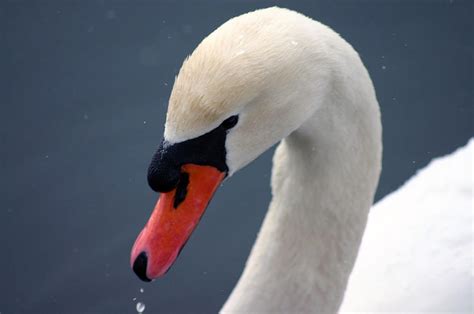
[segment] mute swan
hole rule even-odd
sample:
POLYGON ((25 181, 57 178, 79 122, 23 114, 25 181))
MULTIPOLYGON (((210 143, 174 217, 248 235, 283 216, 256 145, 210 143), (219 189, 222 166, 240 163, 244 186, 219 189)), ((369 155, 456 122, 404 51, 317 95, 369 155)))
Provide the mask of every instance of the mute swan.
MULTIPOLYGON (((189 58, 185 60, 175 81, 169 102, 163 140, 149 167, 148 180, 152 189, 162 193, 148 222, 136 240, 131 253, 131 267, 142 280, 149 281, 165 274, 174 261, 198 222, 217 187, 225 177, 230 176, 281 139, 274 156, 271 182, 273 198, 240 280, 222 309, 222 313, 336 313, 340 307, 357 255, 380 174, 382 150, 380 112, 371 80, 358 55, 350 45, 329 28, 296 12, 274 7, 253 12, 231 19, 203 40, 189 58)), ((355 271, 349 292, 364 287, 363 273, 355 271)), ((365 309, 363 304, 347 296, 344 310, 365 309)), ((354 291, 355 295, 366 298, 364 302, 370 303, 371 292, 354 291)), ((368 247, 359 258, 359 264, 370 260, 368 247)), ((377 262, 390 263, 377 255, 377 262)), ((376 227, 368 230, 379 235, 376 227)), ((382 283, 385 273, 380 273, 382 283)))

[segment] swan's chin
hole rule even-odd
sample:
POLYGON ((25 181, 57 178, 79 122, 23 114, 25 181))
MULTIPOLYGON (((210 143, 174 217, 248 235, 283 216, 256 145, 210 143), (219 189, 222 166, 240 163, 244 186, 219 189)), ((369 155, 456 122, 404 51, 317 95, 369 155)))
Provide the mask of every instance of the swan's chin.
POLYGON ((191 234, 197 225, 216 189, 225 176, 225 172, 220 171, 213 167, 187 164, 181 167, 182 172, 178 186, 170 192, 162 193, 149 220, 137 238, 131 252, 131 266, 139 278, 145 281, 150 281, 165 274, 176 259, 191 234))

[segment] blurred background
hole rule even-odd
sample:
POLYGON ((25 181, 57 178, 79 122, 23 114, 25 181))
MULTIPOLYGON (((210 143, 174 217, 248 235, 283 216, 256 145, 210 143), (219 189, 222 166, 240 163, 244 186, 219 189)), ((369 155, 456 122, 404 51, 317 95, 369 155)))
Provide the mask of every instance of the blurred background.
POLYGON ((129 267, 129 255, 132 244, 148 218, 158 197, 146 184, 146 168, 161 139, 168 98, 182 61, 206 35, 230 18, 255 9, 276 5, 296 10, 332 27, 358 50, 373 79, 381 107, 384 127, 384 167, 377 195, 377 200, 394 190, 433 158, 446 154, 465 144, 473 134, 473 1, 193 1, 21 1, 1 0, 0 5, 0 120, 1 137, 0 212, 0 313, 134 313, 137 301, 146 303, 145 313, 217 313, 239 277, 270 200, 271 150, 227 181, 217 193, 200 224, 174 266, 165 277, 150 284, 139 281, 129 267))

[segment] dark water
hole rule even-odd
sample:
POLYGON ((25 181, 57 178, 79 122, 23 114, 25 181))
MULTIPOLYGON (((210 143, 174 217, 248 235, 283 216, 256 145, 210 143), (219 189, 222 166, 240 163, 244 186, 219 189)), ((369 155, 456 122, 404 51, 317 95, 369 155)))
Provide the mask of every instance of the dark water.
POLYGON ((384 168, 377 199, 396 188, 434 157, 445 154, 464 144, 473 133, 472 1, 388 1, 384 4, 374 1, 340 1, 319 3, 315 1, 206 1, 183 5, 168 1, 4 1, 0 1, 0 126, 1 130, 0 285, 0 314, 19 313, 135 313, 136 298, 147 303, 145 313, 214 313, 220 308, 239 276, 270 199, 269 183, 271 152, 267 153, 232 178, 219 190, 200 225, 175 265, 165 278, 151 284, 140 283, 128 266, 131 245, 148 217, 157 197, 147 186, 145 176, 147 165, 161 138, 167 103, 174 77, 184 57, 191 52, 203 37, 229 18, 254 9, 274 4, 295 9, 333 27, 359 51, 373 78, 383 113, 384 135, 384 168))

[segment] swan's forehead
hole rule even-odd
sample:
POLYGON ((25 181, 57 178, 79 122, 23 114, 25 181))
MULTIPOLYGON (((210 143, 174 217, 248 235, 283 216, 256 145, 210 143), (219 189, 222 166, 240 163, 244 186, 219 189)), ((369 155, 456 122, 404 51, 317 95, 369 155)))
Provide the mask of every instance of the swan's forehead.
POLYGON ((165 127, 165 139, 170 142, 180 142, 197 137, 216 127, 226 111, 218 105, 213 107, 210 103, 205 103, 198 99, 188 99, 192 97, 183 97, 183 99, 178 102, 172 102, 170 99, 165 127))
POLYGON ((174 84, 169 103, 165 132, 165 137, 170 140, 175 137, 175 141, 188 139, 201 134, 212 129, 229 116, 236 113, 255 96, 261 88, 261 84, 264 80, 258 77, 259 73, 240 52, 247 46, 237 38, 230 36, 220 40, 213 33, 203 41, 183 64, 174 84))
POLYGON ((245 98, 246 97, 235 98, 232 94, 235 90, 230 86, 217 86, 208 81, 209 86, 213 86, 204 94, 198 94, 195 90, 189 89, 183 92, 183 86, 175 85, 170 99, 165 127, 165 139, 171 142, 179 142, 194 138, 208 132, 218 126, 224 120, 230 116, 238 113, 245 98), (213 89, 219 91, 221 95, 213 91, 213 89))
POLYGON ((237 86, 236 82, 231 80, 224 82, 216 78, 205 78, 200 74, 205 72, 204 69, 196 71, 192 74, 186 75, 186 64, 184 64, 175 82, 169 103, 165 129, 165 138, 169 141, 174 142, 178 142, 197 137, 215 128, 224 120, 228 117, 236 113, 241 109, 241 105, 248 99, 245 94, 251 89, 243 86, 237 86))

